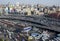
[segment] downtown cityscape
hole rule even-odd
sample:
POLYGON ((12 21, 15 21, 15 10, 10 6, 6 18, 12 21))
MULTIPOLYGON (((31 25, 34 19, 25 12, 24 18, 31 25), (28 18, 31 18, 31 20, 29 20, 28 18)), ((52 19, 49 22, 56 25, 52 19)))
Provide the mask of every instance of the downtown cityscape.
POLYGON ((20 4, 20 2, 15 2, 15 4, 11 4, 11 2, 6 3, 8 4, 0 4, 0 41, 60 41, 60 6, 58 5, 59 6, 55 5, 49 5, 51 6, 47 5, 49 6, 42 4, 20 4))

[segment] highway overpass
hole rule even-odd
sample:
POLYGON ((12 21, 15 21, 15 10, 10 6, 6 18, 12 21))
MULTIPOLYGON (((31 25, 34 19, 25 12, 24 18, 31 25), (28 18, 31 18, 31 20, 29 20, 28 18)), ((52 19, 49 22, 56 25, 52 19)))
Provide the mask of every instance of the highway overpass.
POLYGON ((0 16, 1 21, 2 19, 13 20, 18 20, 24 22, 32 24, 31 25, 31 26, 35 26, 41 28, 50 30, 58 32, 60 32, 60 20, 56 19, 50 18, 43 16, 0 16))

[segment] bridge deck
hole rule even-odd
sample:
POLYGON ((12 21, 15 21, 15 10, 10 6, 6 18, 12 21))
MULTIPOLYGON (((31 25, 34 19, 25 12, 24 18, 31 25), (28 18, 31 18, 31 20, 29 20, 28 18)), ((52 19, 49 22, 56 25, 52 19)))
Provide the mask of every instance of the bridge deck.
POLYGON ((17 20, 21 21, 28 22, 32 24, 32 26, 35 26, 41 28, 47 29, 55 31, 60 32, 60 20, 55 19, 42 16, 37 16, 39 17, 33 16, 23 16, 15 17, 11 16, 13 17, 9 16, 0 16, 0 19, 4 19, 11 20, 17 20))

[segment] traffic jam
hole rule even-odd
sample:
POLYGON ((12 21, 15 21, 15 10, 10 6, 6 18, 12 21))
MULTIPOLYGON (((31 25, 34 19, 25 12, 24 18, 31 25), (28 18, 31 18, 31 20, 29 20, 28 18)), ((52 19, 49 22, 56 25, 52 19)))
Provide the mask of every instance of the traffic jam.
POLYGON ((3 36, 3 40, 6 41, 60 41, 60 33, 59 33, 45 29, 39 28, 34 26, 30 26, 30 24, 28 23, 23 23, 22 21, 22 23, 14 21, 6 20, 0 20, 0 34, 1 38, 0 36, 1 39, 3 36))

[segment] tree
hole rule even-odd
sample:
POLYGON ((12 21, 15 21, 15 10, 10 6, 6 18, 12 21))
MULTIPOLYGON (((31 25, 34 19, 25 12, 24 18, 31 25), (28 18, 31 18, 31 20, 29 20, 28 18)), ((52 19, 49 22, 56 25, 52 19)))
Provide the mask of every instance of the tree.
POLYGON ((0 41, 3 41, 3 39, 0 39, 0 41))

